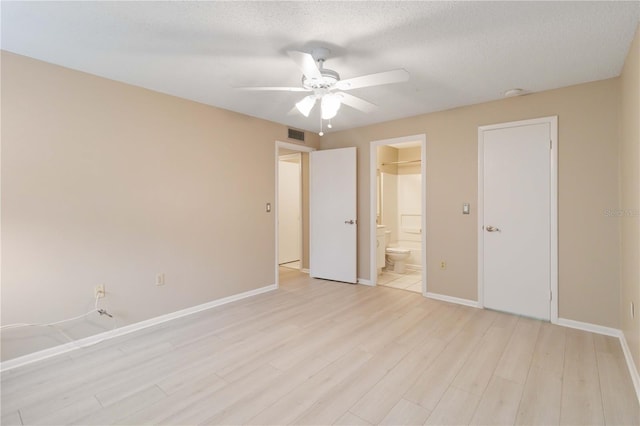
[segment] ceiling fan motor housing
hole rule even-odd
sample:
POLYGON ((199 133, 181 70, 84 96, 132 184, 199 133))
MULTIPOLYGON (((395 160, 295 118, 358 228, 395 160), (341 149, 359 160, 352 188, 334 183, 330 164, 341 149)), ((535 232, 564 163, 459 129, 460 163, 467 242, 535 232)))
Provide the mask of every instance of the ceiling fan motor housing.
POLYGON ((323 68, 320 70, 322 78, 308 78, 303 75, 302 79, 302 83, 303 87, 313 90, 320 89, 328 89, 335 85, 340 79, 339 74, 332 70, 323 68))

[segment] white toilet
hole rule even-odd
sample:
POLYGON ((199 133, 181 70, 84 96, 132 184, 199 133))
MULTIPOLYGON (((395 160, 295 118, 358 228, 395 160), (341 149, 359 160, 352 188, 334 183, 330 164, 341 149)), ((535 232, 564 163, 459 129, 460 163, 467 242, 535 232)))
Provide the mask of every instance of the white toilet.
POLYGON ((385 241, 386 245, 385 252, 388 263, 393 265, 393 271, 400 274, 405 273, 405 262, 409 257, 411 253, 410 249, 388 247, 391 232, 386 230, 385 235, 385 241))

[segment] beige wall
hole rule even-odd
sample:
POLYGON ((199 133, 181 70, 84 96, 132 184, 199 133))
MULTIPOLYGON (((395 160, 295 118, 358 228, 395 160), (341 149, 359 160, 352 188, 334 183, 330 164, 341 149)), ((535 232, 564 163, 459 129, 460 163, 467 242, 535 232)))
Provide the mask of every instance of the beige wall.
POLYGON ((369 279, 369 145, 371 141, 424 133, 427 138, 427 262, 429 291, 477 301, 477 127, 483 125, 555 115, 559 116, 559 312, 561 317, 611 327, 619 327, 619 223, 604 215, 604 210, 618 207, 618 126, 619 92, 618 79, 607 80, 408 118, 325 135, 321 141, 321 149, 358 146, 358 231, 359 245, 358 268, 359 277, 369 279), (461 215, 461 204, 471 202, 471 215, 461 215), (447 270, 441 270, 437 264, 441 260, 447 261, 447 270))
MULTIPOLYGON (((287 140, 284 126, 127 85, 3 52, 2 64, 2 323, 53 321, 83 312, 93 302, 93 286, 105 283, 110 311, 125 325, 274 283, 274 216, 264 212, 264 203, 274 201, 274 140, 287 140), (157 272, 166 273, 166 286, 155 287, 154 278, 157 272)), ((552 115, 559 115, 560 317, 624 329, 638 363, 640 325, 624 315, 632 299, 639 311, 638 260, 638 220, 619 221, 603 213, 613 208, 638 209, 638 34, 620 80, 613 79, 414 117, 323 136, 322 148, 359 147, 359 278, 369 278, 369 141, 423 133, 427 134, 427 256, 429 291, 474 300, 477 296, 476 280, 477 126, 552 115), (472 215, 461 215, 460 204, 472 202, 472 215), (618 113, 622 112, 622 142, 618 144, 618 113), (620 288, 620 234, 622 238, 622 292, 620 288), (441 258, 449 264, 444 272, 436 266, 441 258), (618 160, 621 164, 621 199, 619 195, 618 160)), ((2 333, 2 360, 65 342, 51 330, 29 329, 2 333)), ((67 329, 75 339, 112 327, 110 322, 98 318, 67 329)), ((307 133, 308 145, 319 146, 318 135, 307 133)))
POLYGON ((621 132, 620 155, 620 191, 621 195, 620 208, 622 215, 619 219, 621 226, 621 287, 620 310, 620 324, 632 353, 637 369, 640 370, 640 26, 639 26, 621 75, 621 132), (635 318, 631 318, 630 309, 631 302, 635 305, 635 318))
MULTIPOLYGON (((287 127, 11 54, 2 51, 2 164, 2 324, 56 321, 86 312, 92 305, 95 285, 105 284, 110 311, 117 316, 119 327, 275 283, 275 217, 265 211, 265 203, 275 201, 275 140, 287 141, 287 127), (155 274, 165 273, 166 285, 155 287, 155 274)), ((50 329, 32 328, 2 332, 2 360, 67 342, 50 329)), ((77 339, 110 328, 112 323, 104 318, 93 318, 64 329, 77 339)), ((307 133, 308 145, 318 146, 318 136, 307 133)))

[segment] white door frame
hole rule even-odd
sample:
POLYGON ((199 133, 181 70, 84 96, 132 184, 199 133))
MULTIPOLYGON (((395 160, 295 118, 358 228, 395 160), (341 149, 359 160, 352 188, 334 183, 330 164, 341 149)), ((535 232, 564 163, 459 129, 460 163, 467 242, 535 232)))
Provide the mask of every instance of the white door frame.
MULTIPOLYGON (((288 154, 280 155, 278 164, 279 168, 282 167, 282 161, 287 162, 287 160, 294 160, 292 161, 297 167, 297 171, 296 176, 298 188, 297 195, 297 209, 298 207, 297 216, 298 223, 297 230, 297 240, 298 249, 296 254, 299 259, 300 265, 298 269, 302 269, 301 263, 302 261, 302 242, 303 238, 302 233, 303 229, 302 222, 302 211, 303 207, 302 192, 302 152, 295 152, 288 154)), ((278 192, 278 216, 276 219, 278 222, 278 227, 280 224, 280 217, 279 216, 281 207, 280 204, 280 193, 278 192)), ((280 190, 280 185, 282 182, 278 181, 278 191, 280 190)), ((280 264, 279 252, 278 254, 278 263, 280 264)), ((280 169, 277 177, 280 178, 280 169)))
MULTIPOLYGON (((278 212, 279 207, 278 203, 279 193, 279 154, 280 148, 301 152, 310 152, 315 151, 315 148, 275 140, 275 192, 274 207, 272 211, 274 215, 275 231, 275 246, 274 250, 275 256, 275 282, 276 288, 279 288, 279 235, 278 212)), ((301 242, 300 246, 301 256, 300 264, 302 269, 303 245, 304 240, 303 233, 303 221, 304 217, 302 217, 300 221, 300 228, 301 242)), ((301 214, 303 211, 303 207, 301 204, 301 214)), ((302 171, 302 161, 300 170, 302 171)), ((302 196, 300 199, 302 205, 302 196)))
POLYGON ((421 185, 422 191, 421 214, 422 228, 421 243, 422 257, 421 261, 422 267, 422 293, 426 298, 427 292, 427 273, 426 250, 426 244, 428 232, 426 224, 426 201, 427 197, 426 160, 426 150, 427 142, 425 134, 418 134, 409 136, 380 140, 371 141, 370 144, 370 281, 370 285, 377 286, 376 242, 377 184, 377 149, 379 146, 392 145, 400 143, 419 141, 421 145, 421 185))
POLYGON ((558 320, 558 123, 558 116, 552 116, 534 119, 488 125, 478 127, 478 307, 484 308, 484 241, 485 233, 483 228, 484 224, 484 144, 483 131, 539 124, 549 124, 550 130, 550 195, 550 288, 551 292, 550 311, 550 322, 556 324, 558 320))

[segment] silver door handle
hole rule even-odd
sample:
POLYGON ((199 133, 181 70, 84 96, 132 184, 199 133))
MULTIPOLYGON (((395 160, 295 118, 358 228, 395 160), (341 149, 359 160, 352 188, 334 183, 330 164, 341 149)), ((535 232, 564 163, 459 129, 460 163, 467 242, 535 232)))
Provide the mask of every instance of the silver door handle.
POLYGON ((348 224, 352 225, 356 223, 355 222, 354 220, 347 220, 343 223, 348 224))
POLYGON ((488 232, 500 232, 502 231, 498 228, 493 226, 487 226, 486 229, 488 232))

